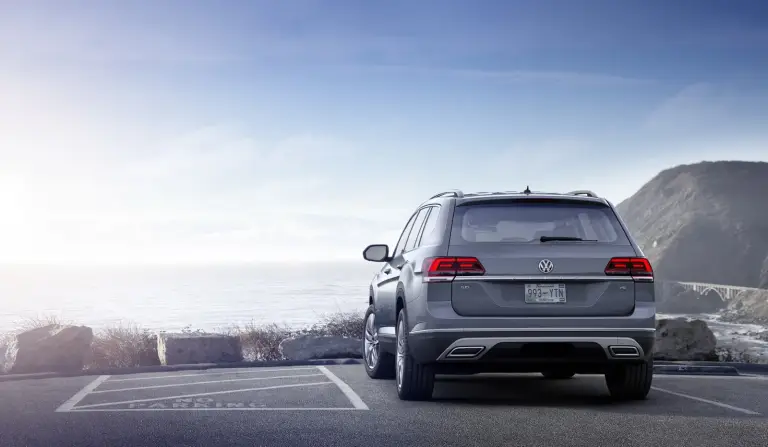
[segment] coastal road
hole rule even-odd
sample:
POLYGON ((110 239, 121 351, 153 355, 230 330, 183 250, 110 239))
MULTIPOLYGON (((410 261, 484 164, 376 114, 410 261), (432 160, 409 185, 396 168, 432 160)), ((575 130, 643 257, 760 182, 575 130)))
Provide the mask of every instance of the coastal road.
POLYGON ((432 402, 401 402, 397 397, 394 382, 369 380, 361 365, 320 366, 203 370, 111 376, 91 376, 12 381, 0 383, 0 446, 132 446, 433 446, 437 445, 486 446, 614 446, 685 445, 708 446, 768 446, 768 377, 656 376, 650 398, 643 402, 612 403, 601 376, 580 376, 564 381, 547 381, 537 375, 473 376, 438 380, 432 402))

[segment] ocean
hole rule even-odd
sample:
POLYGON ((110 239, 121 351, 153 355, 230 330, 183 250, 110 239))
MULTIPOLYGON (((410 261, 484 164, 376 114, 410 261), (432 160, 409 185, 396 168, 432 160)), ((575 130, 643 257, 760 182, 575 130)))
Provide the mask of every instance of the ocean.
MULTIPOLYGON (((328 315, 340 312, 364 312, 367 306, 369 282, 381 265, 362 261, 356 262, 339 262, 292 264, 283 263, 267 264, 201 266, 152 266, 132 267, 100 266, 96 267, 0 266, 0 333, 17 329, 28 319, 49 316, 99 329, 117 324, 134 324, 150 330, 178 331, 184 329, 214 331, 248 323, 265 324, 274 323, 294 327, 311 325, 328 315)), ((680 317, 705 319, 723 346, 738 346, 751 352, 768 353, 768 344, 746 336, 746 332, 764 330, 761 326, 718 322, 717 315, 659 315, 660 318, 680 317)))
POLYGON ((100 266, 96 267, 2 266, 0 272, 0 332, 16 329, 28 319, 46 316, 56 316, 66 321, 90 326, 97 329, 116 324, 133 324, 152 330, 176 331, 186 328, 211 331, 249 322, 283 324, 294 327, 309 325, 330 314, 341 312, 364 312, 368 304, 368 289, 370 281, 380 265, 362 261, 358 262, 338 263, 189 266, 152 266, 130 267, 100 266))

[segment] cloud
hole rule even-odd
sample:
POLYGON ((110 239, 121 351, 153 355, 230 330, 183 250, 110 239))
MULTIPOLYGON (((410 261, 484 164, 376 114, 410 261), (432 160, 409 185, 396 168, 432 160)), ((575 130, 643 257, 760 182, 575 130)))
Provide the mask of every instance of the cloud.
POLYGON ((609 74, 580 72, 558 71, 538 71, 522 70, 500 71, 476 70, 454 70, 450 73, 460 76, 483 79, 497 80, 511 82, 534 82, 539 81, 578 85, 618 86, 648 84, 654 82, 653 80, 629 77, 609 74))
MULTIPOLYGON (((299 134, 281 139, 258 140, 236 126, 216 125, 197 129, 157 143, 129 157, 102 163, 61 164, 57 173, 32 161, 45 153, 40 147, 25 155, 15 177, 0 166, 0 186, 6 187, 0 197, 0 204, 11 217, 0 221, 0 261, 55 262, 220 262, 253 261, 262 258, 289 260, 359 258, 360 250, 373 240, 392 237, 389 232, 401 225, 396 203, 383 202, 381 207, 371 206, 370 188, 344 182, 345 171, 360 165, 366 154, 344 140, 309 134, 299 134)), ((69 154, 76 159, 87 154, 89 148, 69 154)))
MULTIPOLYGON (((260 61, 327 63, 374 58, 388 61, 403 60, 418 60, 434 53, 447 54, 477 52, 479 42, 467 42, 467 36, 458 36, 442 33, 434 39, 415 39, 397 35, 390 28, 385 31, 372 29, 361 32, 358 21, 349 19, 366 11, 354 11, 354 6, 347 7, 348 13, 337 15, 325 5, 306 3, 300 6, 286 7, 274 2, 258 7, 243 5, 237 8, 220 8, 212 4, 190 4, 186 2, 167 2, 163 5, 138 1, 106 6, 90 5, 86 8, 48 3, 44 11, 33 6, 19 6, 18 10, 0 17, 0 64, 12 62, 31 62, 47 64, 151 64, 156 67, 179 64, 216 65, 260 61)), ((484 39, 484 45, 500 46, 495 39, 484 39)))
POLYGON ((125 182, 133 185, 146 196, 152 196, 152 191, 162 191, 161 196, 149 201, 165 207, 164 202, 183 207, 197 209, 204 205, 212 212, 225 211, 240 213, 249 208, 269 207, 273 209, 290 209, 294 201, 304 202, 309 195, 328 188, 337 175, 334 164, 338 159, 356 157, 356 151, 344 141, 314 135, 297 135, 273 141, 260 141, 239 130, 222 126, 213 126, 193 131, 162 144, 149 156, 125 165, 125 182))
POLYGON ((0 19, 0 62, 29 61, 48 63, 149 63, 161 65, 182 63, 205 64, 228 62, 243 60, 246 53, 233 41, 228 41, 222 28, 212 29, 217 32, 199 33, 199 24, 189 18, 186 10, 168 11, 158 5, 125 4, 109 6, 103 9, 97 5, 90 5, 86 8, 71 5, 65 6, 53 2, 47 4, 44 12, 32 5, 21 5, 0 19))
POLYGON ((645 126, 652 130, 687 130, 694 127, 715 123, 726 115, 727 110, 714 85, 702 82, 689 85, 685 87, 672 96, 667 98, 650 113, 646 120, 645 126))
POLYGON ((356 66, 345 66, 346 69, 361 70, 369 70, 382 72, 463 78, 463 79, 509 83, 555 83, 578 86, 630 86, 648 84, 655 82, 655 80, 600 73, 542 70, 490 70, 455 68, 414 65, 365 65, 356 66))
POLYGON ((650 131, 668 134, 684 135, 711 134, 743 134, 749 131, 762 132, 764 121, 767 117, 764 105, 765 91, 752 89, 736 84, 697 82, 686 86, 674 94, 665 99, 654 109, 650 112, 645 121, 644 128, 650 131))

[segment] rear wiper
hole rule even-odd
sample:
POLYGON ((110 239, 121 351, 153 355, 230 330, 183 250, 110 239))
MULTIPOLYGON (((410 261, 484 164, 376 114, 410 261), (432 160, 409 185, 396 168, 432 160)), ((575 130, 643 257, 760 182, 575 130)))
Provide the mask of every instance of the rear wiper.
POLYGON ((561 236, 541 236, 539 240, 542 242, 557 241, 577 241, 594 242, 598 242, 595 240, 586 240, 579 237, 561 236))

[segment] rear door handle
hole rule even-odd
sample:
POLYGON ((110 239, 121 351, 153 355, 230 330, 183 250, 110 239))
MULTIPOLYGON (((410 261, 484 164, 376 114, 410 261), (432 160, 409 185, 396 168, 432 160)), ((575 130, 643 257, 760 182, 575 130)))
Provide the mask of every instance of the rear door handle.
POLYGON ((392 273, 391 272, 391 268, 387 268, 382 272, 386 274, 392 273))

